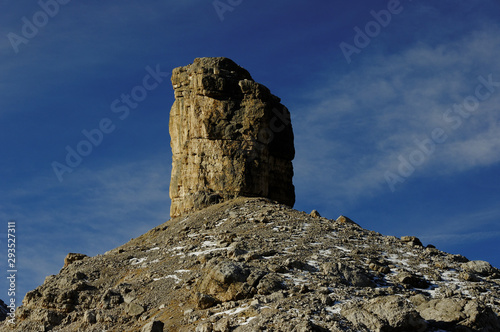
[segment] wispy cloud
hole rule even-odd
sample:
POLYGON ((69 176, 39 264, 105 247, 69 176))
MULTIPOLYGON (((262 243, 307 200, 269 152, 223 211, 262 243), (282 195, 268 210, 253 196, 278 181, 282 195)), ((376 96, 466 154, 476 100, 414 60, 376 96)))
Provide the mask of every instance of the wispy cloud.
POLYGON ((432 231, 424 231, 417 235, 427 242, 432 242, 439 243, 444 246, 459 245, 465 243, 479 243, 500 236, 500 228, 498 224, 500 220, 500 209, 486 209, 486 210, 465 214, 459 214, 450 216, 445 220, 441 220, 433 226, 432 231))
POLYGON ((308 139, 297 142, 297 154, 296 167, 299 181, 311 184, 317 188, 328 186, 331 190, 320 189, 336 199, 343 200, 377 192, 381 189, 386 190, 385 171, 396 169, 399 163, 398 156, 408 156, 416 147, 415 139, 422 140, 429 137, 435 128, 443 128, 448 136, 447 141, 440 146, 412 176, 425 176, 429 174, 452 174, 476 167, 489 165, 500 161, 500 139, 498 106, 500 98, 500 89, 480 105, 476 112, 463 121, 459 130, 450 129, 450 124, 443 120, 443 114, 455 104, 462 103, 468 95, 473 95, 480 75, 486 77, 492 73, 495 82, 500 82, 500 65, 493 55, 500 54, 499 27, 489 25, 480 30, 436 46, 430 46, 422 42, 410 46, 398 54, 385 57, 375 57, 343 76, 333 74, 330 83, 324 88, 311 94, 311 100, 320 100, 303 113, 295 124, 296 133, 308 139), (314 155, 331 155, 328 160, 321 160, 314 155), (315 174, 322 174, 320 179, 315 174))
POLYGON ((80 252, 90 255, 100 254, 126 242, 132 237, 138 236, 169 219, 169 206, 168 187, 170 176, 170 159, 158 157, 148 160, 111 165, 100 170, 78 169, 76 174, 61 184, 53 177, 40 177, 22 184, 22 188, 1 197, 2 205, 0 219, 4 220, 17 219, 17 232, 20 239, 19 251, 22 255, 19 266, 20 274, 34 276, 29 280, 25 279, 20 287, 24 292, 41 284, 45 275, 57 273, 62 266, 63 259, 68 252, 80 252))

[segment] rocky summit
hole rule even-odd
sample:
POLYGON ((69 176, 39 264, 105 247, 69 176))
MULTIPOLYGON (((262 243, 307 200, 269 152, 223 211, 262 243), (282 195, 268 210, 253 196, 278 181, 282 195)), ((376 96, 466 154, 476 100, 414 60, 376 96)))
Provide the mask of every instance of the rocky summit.
POLYGON ((172 173, 170 185, 171 208, 170 215, 174 217, 203 208, 209 205, 240 196, 250 196, 267 197, 293 207, 295 200, 294 186, 292 182, 293 172, 292 162, 295 152, 289 110, 263 85, 255 82, 247 71, 228 58, 197 58, 192 65, 173 69, 172 82, 175 93, 175 101, 170 111, 169 129, 171 138, 172 158, 172 173))
POLYGON ((17 313, 17 325, 2 323, 1 331, 195 331, 202 332, 223 331, 465 331, 500 331, 500 271, 483 261, 470 261, 462 256, 445 253, 431 246, 424 247, 417 238, 386 236, 364 229, 345 216, 334 219, 322 218, 317 211, 312 215, 264 198, 236 198, 178 218, 174 218, 120 247, 95 257, 81 256, 62 269, 59 274, 47 277, 43 285, 28 293, 17 313))
POLYGON ((172 200, 171 219, 141 236, 102 255, 89 257, 83 253, 68 253, 59 273, 48 277, 41 286, 27 293, 13 323, 4 320, 0 325, 0 331, 130 331, 153 332, 169 331, 226 332, 281 331, 286 332, 339 331, 500 331, 500 271, 484 261, 469 261, 466 257, 445 253, 411 235, 397 238, 364 229, 347 217, 325 218, 315 209, 310 214, 292 209, 295 199, 292 181, 293 137, 289 111, 264 86, 253 81, 249 73, 227 58, 200 58, 191 65, 175 69, 172 78, 176 98, 170 114, 170 128, 173 163, 170 193, 172 200))

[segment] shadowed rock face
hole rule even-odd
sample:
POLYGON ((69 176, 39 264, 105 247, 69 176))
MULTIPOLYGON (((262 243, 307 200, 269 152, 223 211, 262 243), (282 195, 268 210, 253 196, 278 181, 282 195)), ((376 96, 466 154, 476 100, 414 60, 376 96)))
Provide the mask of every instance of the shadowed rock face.
POLYGON ((173 158, 170 192, 172 202, 170 213, 172 218, 239 196, 254 196, 265 197, 293 207, 295 200, 294 186, 292 182, 293 172, 292 162, 294 155, 293 133, 288 109, 280 103, 279 98, 271 94, 268 88, 254 81, 249 73, 228 58, 198 58, 190 65, 173 69, 172 81, 175 93, 175 101, 171 109, 169 126, 173 158))

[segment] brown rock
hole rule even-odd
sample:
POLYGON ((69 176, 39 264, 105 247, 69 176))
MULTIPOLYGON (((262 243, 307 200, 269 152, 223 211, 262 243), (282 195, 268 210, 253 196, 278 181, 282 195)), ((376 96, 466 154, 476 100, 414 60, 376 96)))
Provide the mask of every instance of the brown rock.
POLYGON ((355 326, 359 328, 365 327, 372 331, 425 331, 427 326, 426 322, 422 318, 408 301, 398 296, 389 296, 387 297, 376 298, 365 302, 352 305, 348 305, 342 310, 342 314, 355 326))
POLYGON ((414 246, 418 246, 422 247, 423 245, 420 240, 420 239, 416 238, 418 237, 412 236, 402 236, 401 239, 401 241, 406 243, 409 245, 414 246))
POLYGON ((160 321, 155 320, 146 324, 141 330, 141 332, 160 332, 164 331, 164 323, 160 321))
POLYGON ((198 58, 190 65, 174 69, 172 79, 176 99, 171 109, 169 126, 173 158, 170 195, 172 201, 170 213, 173 218, 237 196, 253 196, 266 197, 292 207, 295 200, 294 187, 292 183, 293 172, 292 161, 294 157, 293 133, 287 108, 280 103, 280 99, 272 94, 265 86, 255 82, 247 71, 228 58, 198 58))
POLYGON ((321 217, 320 213, 316 210, 312 210, 312 213, 311 211, 310 215, 315 218, 319 218, 321 217))
POLYGON ((340 216, 336 219, 336 222, 340 223, 344 223, 357 225, 354 221, 349 218, 345 216, 342 215, 340 216))
POLYGON ((64 264, 64 268, 76 261, 82 260, 86 257, 88 257, 88 256, 83 254, 77 253, 67 253, 69 254, 65 257, 64 264))
POLYGON ((446 329, 460 326, 460 330, 467 330, 471 329, 475 331, 498 331, 500 327, 500 321, 497 315, 488 307, 473 299, 466 299, 447 298, 443 299, 433 299, 418 306, 417 310, 424 319, 433 323, 437 327, 446 329), (464 329, 465 327, 469 329, 464 329))
POLYGON ((204 276, 199 286, 199 293, 203 294, 207 294, 222 302, 240 299, 247 297, 251 292, 250 286, 245 282, 249 276, 250 270, 243 264, 230 261, 225 261, 213 266, 209 267, 209 273, 204 276))

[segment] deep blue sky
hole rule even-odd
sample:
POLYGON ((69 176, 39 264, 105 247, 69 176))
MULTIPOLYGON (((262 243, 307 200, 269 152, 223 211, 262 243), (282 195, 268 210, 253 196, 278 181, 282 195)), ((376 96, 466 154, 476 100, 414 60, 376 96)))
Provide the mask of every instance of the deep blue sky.
MULTIPOLYGON (((500 26, 498 1, 309 1, 230 1, 236 5, 219 15, 211 0, 165 1, 71 1, 63 5, 47 7, 53 17, 43 14, 37 1, 0 0, 0 189, 1 267, 5 274, 7 221, 17 220, 18 301, 50 275, 58 272, 68 251, 97 256, 168 220, 170 203, 168 193, 171 163, 168 128, 169 111, 174 99, 169 77, 163 79, 126 115, 111 111, 113 102, 142 84, 148 68, 170 74, 173 68, 191 63, 195 57, 227 56, 251 72, 254 79, 270 88, 291 111, 295 135, 296 157, 294 161, 297 201, 295 208, 309 212, 314 208, 330 219, 345 214, 366 228, 394 236, 415 235, 445 251, 462 254, 471 259, 484 259, 500 267, 500 112, 500 26), (103 118, 109 132, 78 165, 58 179, 51 164, 66 164, 67 147, 75 149, 85 137, 82 131, 98 128, 103 118), (29 28, 35 19, 37 32, 29 28)), ((7 285, 3 277, 0 298, 7 300, 7 285)))

